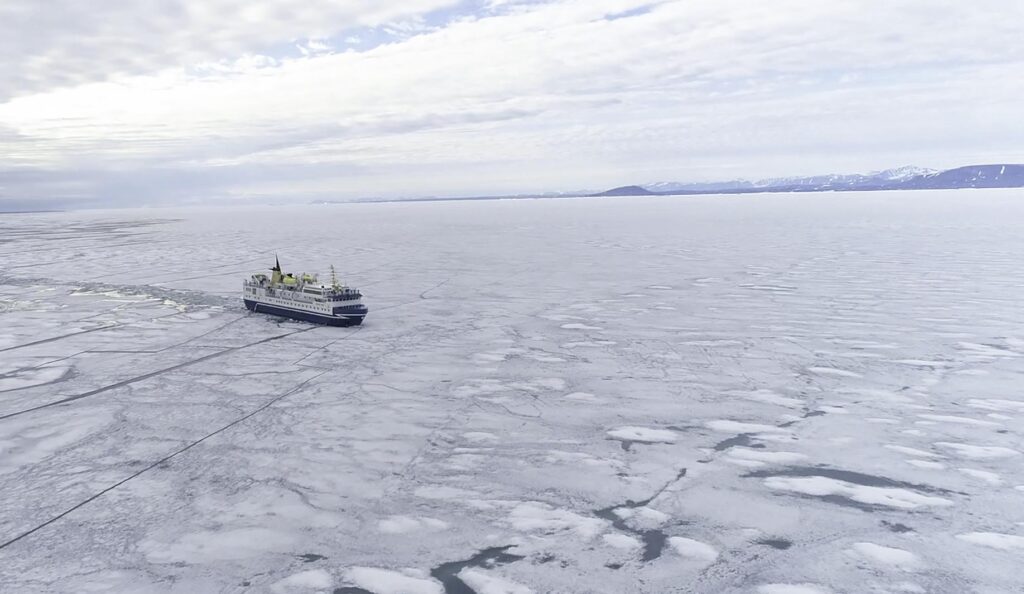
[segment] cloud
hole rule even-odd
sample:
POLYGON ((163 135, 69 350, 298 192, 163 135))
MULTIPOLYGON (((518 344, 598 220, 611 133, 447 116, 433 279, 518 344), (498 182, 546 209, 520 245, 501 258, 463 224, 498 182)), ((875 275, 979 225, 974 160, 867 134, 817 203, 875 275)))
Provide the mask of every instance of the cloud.
POLYGON ((101 2, 81 2, 77 0, 5 0, 0 6, 0 54, 8 58, 0 63, 0 98, 109 79, 119 75, 142 74, 161 69, 245 54, 295 39, 318 39, 347 28, 379 25, 424 14, 456 4, 458 0, 404 0, 400 2, 380 2, 376 0, 308 0, 293 2, 286 0, 105 0, 101 2))
MULTIPOLYGON (((967 161, 1024 159, 1019 104, 1024 80, 1011 74, 1024 67, 1024 44, 1015 25, 1024 19, 1024 5, 987 0, 967 4, 948 0, 722 1, 565 0, 462 3, 421 0, 386 9, 376 2, 308 2, 292 11, 284 2, 219 2, 185 2, 173 10, 131 2, 106 26, 101 12, 52 19, 51 31, 22 31, 0 42, 16 58, 0 68, 0 80, 22 80, 24 85, 0 85, 10 99, 0 105, 0 151, 10 162, 39 171, 79 172, 86 193, 129 194, 209 195, 296 194, 462 194, 569 189, 668 179, 702 179, 868 169, 916 161, 923 165, 952 166, 967 161), (388 31, 384 42, 353 48, 346 38, 369 39, 388 31), (147 173, 161 184, 145 184, 147 173)), ((2 10, 39 4, 8 0, 2 10)))

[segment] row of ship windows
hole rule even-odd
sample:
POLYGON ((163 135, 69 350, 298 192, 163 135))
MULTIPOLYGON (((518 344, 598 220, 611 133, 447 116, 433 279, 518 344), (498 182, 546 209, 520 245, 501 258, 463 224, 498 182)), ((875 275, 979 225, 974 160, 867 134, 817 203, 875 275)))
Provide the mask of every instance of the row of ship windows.
MULTIPOLYGON (((265 297, 267 302, 285 306, 294 306, 296 302, 265 297)), ((332 307, 321 306, 305 303, 300 303, 300 305, 305 305, 322 312, 334 313, 332 307)), ((246 290, 252 294, 255 294, 255 290, 246 290)))
MULTIPOLYGON (((338 296, 335 296, 330 300, 335 301, 348 301, 357 299, 361 296, 357 295, 342 295, 338 296)), ((247 288, 245 291, 251 295, 256 295, 256 290, 252 288, 247 288)))
MULTIPOLYGON (((298 304, 305 306, 321 311, 325 312, 329 312, 330 308, 315 305, 311 304, 302 304, 298 304)), ((293 303, 283 300, 275 300, 271 299, 272 302, 276 302, 281 305, 290 306, 294 306, 293 303)))
MULTIPOLYGON (((271 298, 266 298, 269 303, 272 303, 285 306, 294 306, 294 302, 284 300, 280 300, 271 298)), ((298 305, 305 305, 313 308, 323 312, 333 313, 331 308, 323 306, 318 306, 310 304, 305 304, 301 303, 298 305)))

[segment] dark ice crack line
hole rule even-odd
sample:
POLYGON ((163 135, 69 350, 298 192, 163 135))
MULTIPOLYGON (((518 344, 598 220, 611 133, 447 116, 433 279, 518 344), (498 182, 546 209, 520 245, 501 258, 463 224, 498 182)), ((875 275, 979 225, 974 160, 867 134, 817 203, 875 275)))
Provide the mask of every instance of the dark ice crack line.
POLYGON ((359 326, 353 332, 315 348, 307 354, 296 361, 291 365, 313 368, 322 368, 315 365, 301 363, 318 352, 324 352, 324 351, 331 346, 339 342, 347 340, 351 338, 364 328, 363 326, 359 326))
POLYGON ((27 343, 7 347, 0 349, 1 352, 43 344, 63 339, 93 332, 110 329, 122 326, 122 324, 116 323, 112 323, 97 327, 54 337, 39 340, 27 343))
POLYGON ((441 564, 431 570, 430 575, 442 583, 445 594, 477 594, 476 590, 468 586, 463 580, 459 578, 459 574, 466 568, 489 567, 504 565, 517 562, 526 557, 506 552, 516 545, 508 545, 500 547, 493 547, 482 550, 470 558, 465 560, 449 562, 441 564))
POLYGON ((143 381, 159 375, 187 367, 234 352, 283 338, 310 331, 318 327, 311 327, 300 330, 262 339, 258 341, 244 345, 233 347, 165 368, 151 372, 86 392, 0 416, 0 421, 43 409, 68 403, 143 381))
POLYGON ((417 299, 381 307, 376 307, 374 311, 379 311, 386 310, 418 303, 422 301, 432 299, 426 295, 449 282, 451 278, 442 281, 420 293, 417 299))
POLYGON ((283 399, 299 391, 314 380, 325 374, 329 371, 324 370, 301 382, 293 388, 277 396, 250 412, 188 444, 119 481, 109 486, 42 523, 0 544, 0 551, 11 545, 56 522, 100 497, 151 470, 165 463, 209 439, 237 425, 262 412, 283 399))
POLYGON ((614 528, 623 532, 634 535, 640 538, 645 545, 641 556, 641 562, 645 563, 656 559, 660 556, 668 538, 667 534, 662 529, 635 529, 628 525, 625 519, 615 512, 620 509, 634 509, 646 506, 659 497, 671 486, 686 476, 687 468, 682 468, 677 473, 674 478, 666 483, 652 495, 646 499, 639 501, 628 500, 624 503, 592 511, 594 515, 610 522, 614 528))
MULTIPOLYGON (((158 354, 184 345, 203 338, 228 326, 248 317, 248 315, 242 315, 224 324, 183 341, 169 345, 159 349, 87 349, 62 357, 31 366, 16 369, 8 373, 0 374, 0 378, 17 374, 26 371, 38 369, 85 354, 99 353, 106 354, 158 354)), ((203 346, 195 348, 216 348, 227 349, 233 347, 211 347, 203 346)), ((28 387, 38 387, 42 385, 49 385, 57 382, 55 381, 28 387)), ((161 316, 148 320, 150 321, 171 316, 161 316)), ((111 325, 107 328, 121 327, 119 325, 111 325)), ((75 334, 65 336, 74 336, 75 334)))

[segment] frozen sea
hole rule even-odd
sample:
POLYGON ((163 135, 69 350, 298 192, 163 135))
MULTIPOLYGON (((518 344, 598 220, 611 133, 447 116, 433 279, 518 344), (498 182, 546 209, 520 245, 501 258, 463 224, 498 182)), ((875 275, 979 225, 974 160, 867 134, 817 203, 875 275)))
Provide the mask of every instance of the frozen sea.
POLYGON ((1024 592, 1024 190, 443 202, 214 209, 142 209, 0 216, 0 592, 223 592, 420 594, 742 592, 746 593, 1024 592), (365 294, 371 312, 361 328, 320 327, 248 313, 240 302, 241 280, 272 265, 275 253, 289 270, 325 271, 330 264, 365 294))

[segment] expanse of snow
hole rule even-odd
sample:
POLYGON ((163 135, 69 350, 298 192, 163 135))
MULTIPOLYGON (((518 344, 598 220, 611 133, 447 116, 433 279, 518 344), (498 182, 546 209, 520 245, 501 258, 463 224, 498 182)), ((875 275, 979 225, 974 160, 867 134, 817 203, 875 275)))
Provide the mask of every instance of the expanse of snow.
POLYGON ((619 593, 1024 592, 1024 313, 1019 296, 1024 282, 1024 191, 981 191, 371 204, 222 210, 148 210, 14 215, 0 219, 0 590, 14 592, 58 592, 619 593), (243 276, 269 268, 276 253, 289 270, 325 271, 333 262, 347 282, 363 289, 371 312, 361 328, 319 327, 248 313, 237 296, 243 276))

